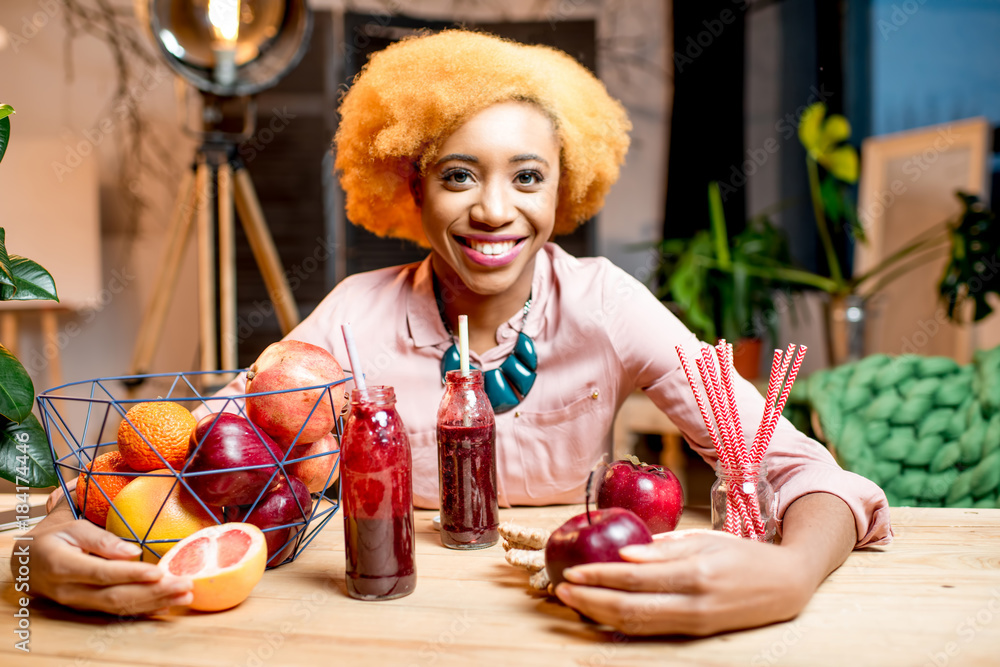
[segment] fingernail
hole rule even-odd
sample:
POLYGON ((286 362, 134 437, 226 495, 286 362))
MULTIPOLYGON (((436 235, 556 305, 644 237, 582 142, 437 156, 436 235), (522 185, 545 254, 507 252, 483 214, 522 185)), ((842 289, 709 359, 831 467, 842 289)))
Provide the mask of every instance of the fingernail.
POLYGON ((650 548, 646 545, 630 545, 620 549, 618 553, 622 556, 637 557, 647 556, 650 552, 650 548))
POLYGON ((192 583, 190 579, 182 578, 178 578, 165 583, 166 593, 173 594, 185 594, 192 590, 192 583))
POLYGON ((176 596, 170 599, 171 606, 186 606, 190 604, 193 600, 193 593, 187 592, 182 595, 176 596))
POLYGON ((125 556, 135 557, 142 553, 142 549, 136 544, 125 541, 119 541, 116 548, 119 553, 125 556))
POLYGON ((585 580, 583 574, 572 568, 564 570, 563 575, 566 580, 575 583, 581 583, 585 580))

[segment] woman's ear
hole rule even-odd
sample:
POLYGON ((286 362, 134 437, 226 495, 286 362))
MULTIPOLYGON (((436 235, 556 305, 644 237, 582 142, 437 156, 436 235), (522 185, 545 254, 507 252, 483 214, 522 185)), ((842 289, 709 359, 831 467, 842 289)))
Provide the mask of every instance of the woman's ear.
POLYGON ((422 208, 422 179, 419 172, 415 171, 410 175, 409 183, 411 194, 415 203, 418 208, 422 208))

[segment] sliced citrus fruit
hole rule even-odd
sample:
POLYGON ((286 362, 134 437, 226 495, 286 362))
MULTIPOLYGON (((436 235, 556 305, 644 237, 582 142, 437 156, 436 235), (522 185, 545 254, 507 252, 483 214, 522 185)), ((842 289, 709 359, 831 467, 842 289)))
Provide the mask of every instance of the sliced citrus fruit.
POLYGON ((245 600, 264 573, 266 562, 266 544, 263 532, 254 525, 245 523, 227 523, 200 530, 181 541, 160 560, 159 566, 172 575, 192 578, 193 585, 193 600, 189 606, 193 609, 201 611, 218 611, 234 607, 245 600))
POLYGON ((126 463, 135 470, 146 471, 164 468, 164 460, 172 467, 179 468, 187 458, 190 435, 196 424, 196 420, 189 410, 176 403, 168 401, 151 401, 137 404, 128 410, 118 429, 117 438, 119 449, 126 463), (163 458, 157 456, 157 451, 163 458))
MULTIPOLYGON (((168 471, 164 469, 136 478, 119 492, 113 502, 114 508, 108 512, 106 526, 108 531, 122 538, 144 542, 148 548, 161 556, 173 547, 175 543, 203 528, 217 523, 213 515, 205 511, 195 498, 182 487, 180 482, 168 471)), ((146 560, 157 560, 144 548, 142 558, 146 560)))
POLYGON ((77 506, 84 511, 86 518, 101 527, 105 526, 110 503, 125 486, 136 478, 134 470, 125 464, 119 451, 111 451, 98 456, 85 466, 87 471, 81 474, 76 487, 77 506), (102 473, 122 473, 134 473, 130 476, 102 473))

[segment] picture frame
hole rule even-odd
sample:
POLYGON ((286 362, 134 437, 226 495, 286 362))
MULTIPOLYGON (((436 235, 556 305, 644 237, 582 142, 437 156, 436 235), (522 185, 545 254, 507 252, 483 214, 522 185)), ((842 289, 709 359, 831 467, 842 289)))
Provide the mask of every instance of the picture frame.
MULTIPOLYGON (((992 127, 986 118, 978 117, 868 138, 862 142, 858 213, 867 241, 855 243, 854 275, 860 275, 920 236, 954 218, 962 208, 955 192, 960 190, 988 201, 992 127)), ((915 262, 917 266, 874 293, 865 293, 865 353, 914 354, 951 357, 960 363, 969 363, 975 349, 1000 345, 1000 321, 995 314, 974 325, 958 325, 947 319, 947 308, 938 295, 938 286, 948 260, 944 245, 940 251, 914 254, 914 259, 904 260, 900 266, 915 262)))

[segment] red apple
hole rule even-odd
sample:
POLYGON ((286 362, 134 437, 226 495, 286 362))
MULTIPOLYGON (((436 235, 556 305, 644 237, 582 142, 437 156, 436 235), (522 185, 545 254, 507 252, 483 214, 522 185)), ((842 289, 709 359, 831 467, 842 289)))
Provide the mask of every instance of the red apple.
POLYGON ((660 466, 642 464, 633 456, 629 460, 614 461, 605 470, 597 498, 597 508, 620 507, 631 511, 644 521, 653 534, 675 530, 683 510, 683 492, 680 482, 670 470, 660 466))
POLYGON ((255 525, 264 532, 267 548, 268 566, 279 565, 291 552, 294 547, 295 538, 302 529, 312 512, 312 499, 304 484, 293 476, 282 476, 268 490, 257 505, 242 520, 255 525))
POLYGON ((565 581, 563 574, 564 569, 577 565, 594 562, 623 562, 618 550, 632 544, 647 544, 652 542, 652 535, 642 520, 630 511, 620 508, 609 508, 590 511, 575 516, 554 531, 549 538, 545 550, 546 571, 553 586, 565 581))
POLYGON ((343 388, 339 386, 302 390, 302 388, 328 384, 342 380, 345 376, 341 366, 330 352, 312 344, 291 340, 284 340, 269 345, 248 369, 245 389, 248 394, 266 394, 246 397, 247 416, 273 438, 284 445, 305 444, 318 440, 333 430, 338 416, 346 405, 347 401, 343 388))
POLYGON ((190 438, 189 463, 186 468, 185 478, 193 491, 207 504, 217 506, 247 504, 254 502, 260 493, 271 481, 283 452, 273 440, 243 417, 230 413, 208 414, 198 422, 190 438), (245 470, 249 466, 260 466, 245 470))
POLYGON ((303 445, 295 445, 287 454, 285 466, 285 470, 303 482, 310 493, 322 492, 336 481, 339 471, 335 472, 333 470, 339 456, 339 444, 335 433, 330 433, 315 442, 303 445))

